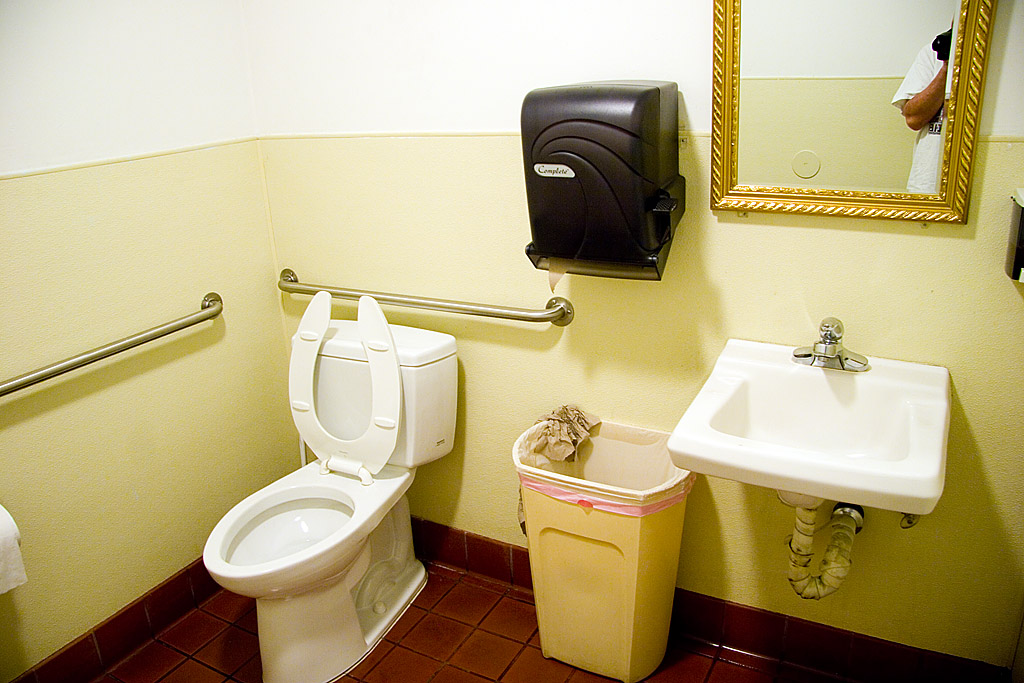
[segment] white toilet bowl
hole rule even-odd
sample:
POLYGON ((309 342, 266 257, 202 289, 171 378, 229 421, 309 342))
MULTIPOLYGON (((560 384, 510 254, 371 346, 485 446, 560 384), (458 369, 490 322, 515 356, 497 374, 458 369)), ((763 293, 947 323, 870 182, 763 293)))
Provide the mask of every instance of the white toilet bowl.
POLYGON ((426 572, 413 554, 408 505, 404 496, 415 474, 410 470, 385 466, 370 486, 363 486, 358 479, 335 473, 322 474, 319 463, 311 463, 247 497, 228 512, 211 532, 202 555, 209 572, 220 585, 236 593, 256 598, 258 631, 266 683, 321 683, 332 680, 359 662, 397 620, 426 582, 426 572))
POLYGON ((366 296, 360 299, 358 321, 331 321, 331 296, 321 291, 312 300, 293 339, 289 376, 289 401, 299 434, 318 460, 268 485, 235 505, 216 525, 205 544, 203 560, 212 578, 228 590, 255 598, 264 683, 325 683, 338 679, 361 660, 394 624, 426 583, 426 571, 414 557, 408 501, 405 497, 417 467, 449 453, 454 437, 457 385, 456 341, 450 335, 389 325, 376 302, 366 296))
POLYGON ((288 596, 338 578, 358 555, 369 535, 411 485, 413 471, 390 468, 370 486, 362 486, 358 480, 332 473, 321 475, 318 463, 311 463, 245 498, 227 513, 211 532, 204 550, 204 563, 218 583, 232 592, 256 598, 288 596))

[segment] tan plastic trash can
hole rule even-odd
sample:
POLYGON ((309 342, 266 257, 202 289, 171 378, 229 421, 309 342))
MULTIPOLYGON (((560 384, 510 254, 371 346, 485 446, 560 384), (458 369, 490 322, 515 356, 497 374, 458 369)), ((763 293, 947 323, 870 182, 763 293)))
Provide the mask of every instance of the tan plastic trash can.
POLYGON ((606 422, 600 423, 572 462, 548 461, 524 452, 529 430, 518 438, 512 451, 522 487, 534 593, 543 654, 585 670, 631 683, 647 676, 655 670, 665 655, 672 609, 686 499, 696 475, 674 466, 666 448, 668 433, 606 422))

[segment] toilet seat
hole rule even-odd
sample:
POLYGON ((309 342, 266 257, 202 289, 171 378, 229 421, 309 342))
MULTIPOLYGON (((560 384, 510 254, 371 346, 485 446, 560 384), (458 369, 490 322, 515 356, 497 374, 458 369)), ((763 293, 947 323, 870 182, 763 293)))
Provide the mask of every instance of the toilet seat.
POLYGON ((387 321, 378 303, 368 295, 359 298, 357 319, 358 329, 369 367, 372 391, 370 420, 365 433, 352 440, 339 439, 325 429, 316 414, 314 384, 317 362, 331 319, 331 295, 321 290, 315 295, 304 313, 293 341, 289 372, 289 398, 293 419, 301 437, 326 469, 359 476, 364 485, 368 485, 389 460, 396 447, 402 408, 402 383, 397 350, 387 321))

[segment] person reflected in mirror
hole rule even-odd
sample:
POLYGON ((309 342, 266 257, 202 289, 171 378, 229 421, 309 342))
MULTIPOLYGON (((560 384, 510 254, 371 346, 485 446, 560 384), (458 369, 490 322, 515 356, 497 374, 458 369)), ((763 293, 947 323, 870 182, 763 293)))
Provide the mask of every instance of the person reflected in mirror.
POLYGON ((948 94, 946 84, 952 33, 952 28, 938 36, 920 50, 906 76, 892 99, 892 104, 900 109, 909 128, 917 132, 911 169, 906 190, 911 193, 936 194, 941 166, 948 94))

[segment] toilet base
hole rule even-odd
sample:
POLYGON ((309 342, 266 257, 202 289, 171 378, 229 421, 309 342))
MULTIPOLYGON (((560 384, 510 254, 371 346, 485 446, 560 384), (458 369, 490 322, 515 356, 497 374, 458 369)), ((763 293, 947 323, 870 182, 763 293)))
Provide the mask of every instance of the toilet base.
POLYGON ((338 679, 355 666, 367 655, 401 616, 426 584, 426 570, 414 556, 408 500, 403 496, 366 540, 357 558, 345 572, 329 582, 298 595, 279 598, 257 598, 257 622, 264 683, 326 683, 338 679))

